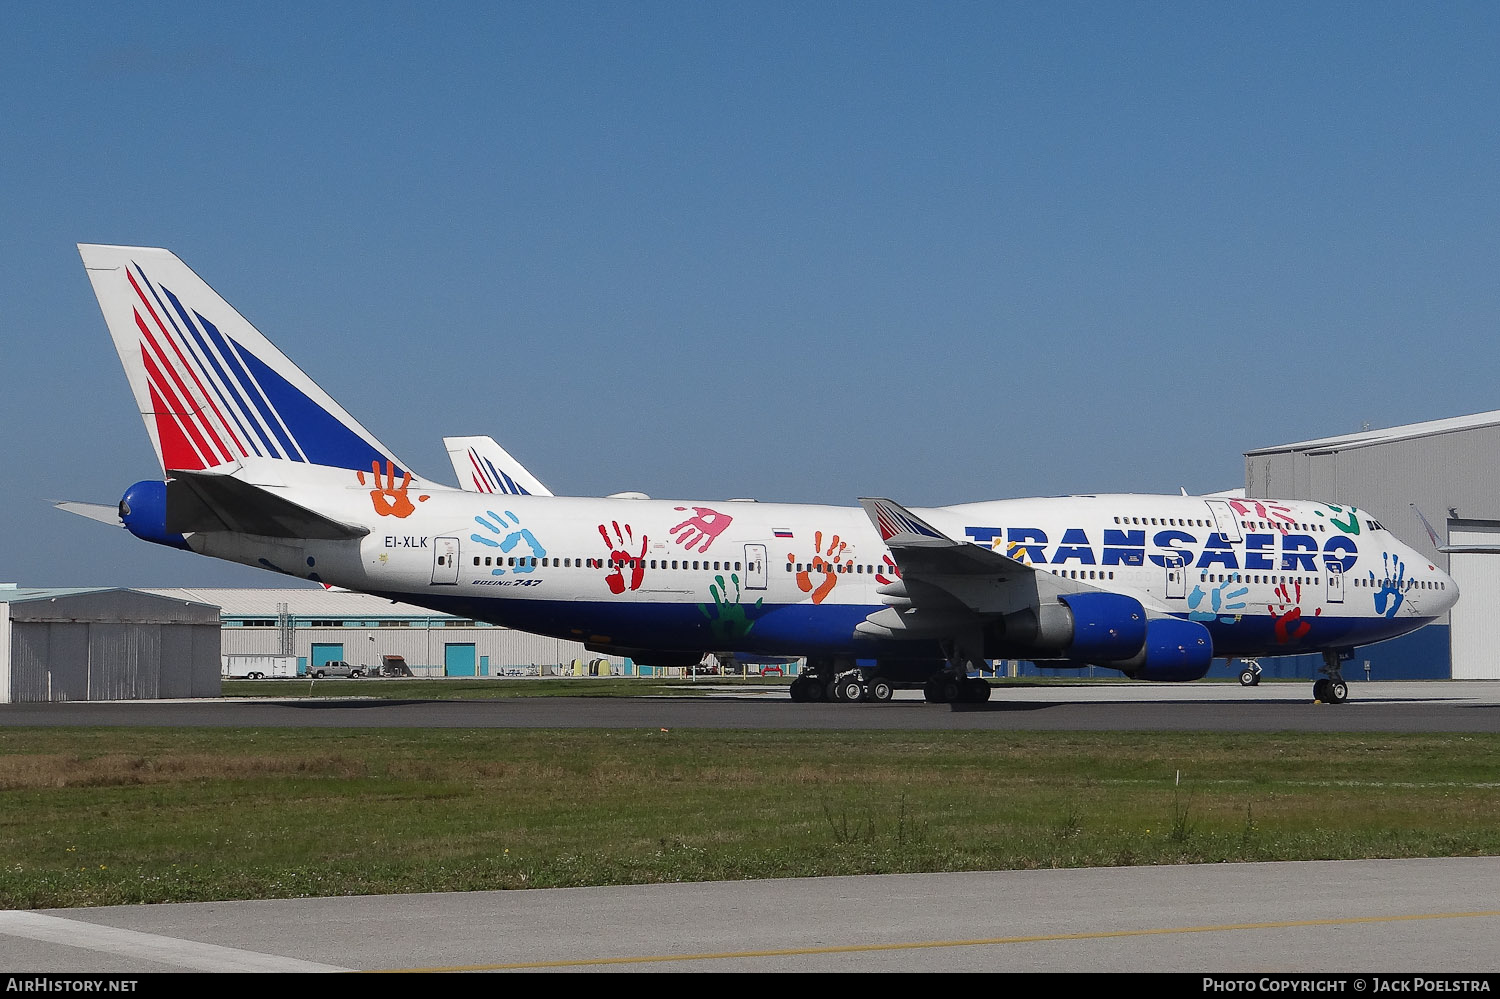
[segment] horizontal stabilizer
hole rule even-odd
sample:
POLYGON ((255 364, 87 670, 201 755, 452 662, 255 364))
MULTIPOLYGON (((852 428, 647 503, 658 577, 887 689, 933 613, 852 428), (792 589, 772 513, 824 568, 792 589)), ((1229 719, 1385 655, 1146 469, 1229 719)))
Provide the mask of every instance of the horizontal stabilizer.
POLYGON ((339 522, 284 498, 267 489, 247 483, 228 475, 190 471, 171 471, 167 486, 166 530, 180 534, 223 531, 281 538, 339 540, 361 538, 369 533, 368 528, 339 522))
POLYGON ((88 503, 74 501, 53 501, 53 505, 58 509, 117 527, 123 526, 119 513, 118 504, 112 505, 88 503))

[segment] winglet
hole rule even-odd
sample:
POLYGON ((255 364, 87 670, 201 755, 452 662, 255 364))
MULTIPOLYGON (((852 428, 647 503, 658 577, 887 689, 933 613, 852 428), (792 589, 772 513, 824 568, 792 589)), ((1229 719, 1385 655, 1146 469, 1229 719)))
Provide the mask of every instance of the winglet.
POLYGON ((952 539, 894 501, 882 498, 860 498, 859 502, 888 547, 955 547, 966 543, 952 539))

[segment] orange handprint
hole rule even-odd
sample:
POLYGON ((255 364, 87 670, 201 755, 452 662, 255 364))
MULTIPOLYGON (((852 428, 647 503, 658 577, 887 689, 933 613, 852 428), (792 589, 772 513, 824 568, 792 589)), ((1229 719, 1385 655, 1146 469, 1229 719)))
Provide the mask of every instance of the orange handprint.
MULTIPOLYGON (((838 573, 853 566, 853 559, 840 564, 839 559, 848 546, 836 535, 832 535, 826 551, 823 546, 823 533, 818 530, 815 534, 815 554, 807 568, 797 573, 796 580, 800 590, 811 593, 813 604, 820 604, 828 595, 837 583, 838 573), (816 573, 821 573, 824 579, 815 584, 812 577, 816 573)), ((790 552, 787 557, 788 561, 796 562, 795 556, 790 552)))
MULTIPOLYGON (((385 487, 381 485, 380 461, 372 461, 373 488, 370 493, 375 512, 381 516, 393 516, 401 519, 410 516, 416 508, 407 494, 411 479, 411 473, 403 470, 400 485, 395 484, 395 466, 389 460, 385 464, 385 487)), ((361 471, 356 473, 360 485, 366 484, 365 474, 361 471)), ((425 501, 428 497, 424 495, 418 497, 418 501, 425 501)))

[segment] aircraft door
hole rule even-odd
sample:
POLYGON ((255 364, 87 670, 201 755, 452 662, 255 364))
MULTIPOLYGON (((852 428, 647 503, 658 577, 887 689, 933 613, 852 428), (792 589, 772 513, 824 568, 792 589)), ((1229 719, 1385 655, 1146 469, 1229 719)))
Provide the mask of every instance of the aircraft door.
POLYGON ((458 581, 459 567, 459 539, 455 537, 436 537, 434 541, 434 563, 432 580, 434 584, 456 585, 458 581))
POLYGON ((747 590, 767 590, 768 580, 767 549, 765 545, 753 544, 748 544, 744 546, 746 568, 745 575, 745 585, 747 590))
POLYGON ((1237 543, 1241 541, 1242 537, 1238 518, 1226 500, 1205 500, 1206 504, 1213 516, 1214 521, 1219 533, 1223 534, 1226 540, 1232 543, 1237 543))
POLYGON ((1186 568, 1184 558, 1180 555, 1167 555, 1165 568, 1166 578, 1165 596, 1170 599, 1182 599, 1186 597, 1186 568))
POLYGON ((1326 597, 1327 602, 1331 604, 1344 602, 1343 571, 1336 565, 1328 566, 1328 575, 1326 597))

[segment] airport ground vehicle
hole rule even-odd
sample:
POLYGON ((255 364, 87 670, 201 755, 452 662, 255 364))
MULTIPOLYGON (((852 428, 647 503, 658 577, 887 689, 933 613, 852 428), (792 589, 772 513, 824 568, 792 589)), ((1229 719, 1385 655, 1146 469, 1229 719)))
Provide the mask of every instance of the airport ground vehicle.
POLYGON ((355 666, 345 661, 335 661, 327 662, 311 670, 312 676, 316 678, 334 677, 361 678, 367 674, 364 666, 355 666))
POLYGON ((289 656, 254 654, 226 654, 221 657, 221 676, 226 679, 246 679, 289 678, 297 676, 297 657, 289 656))

